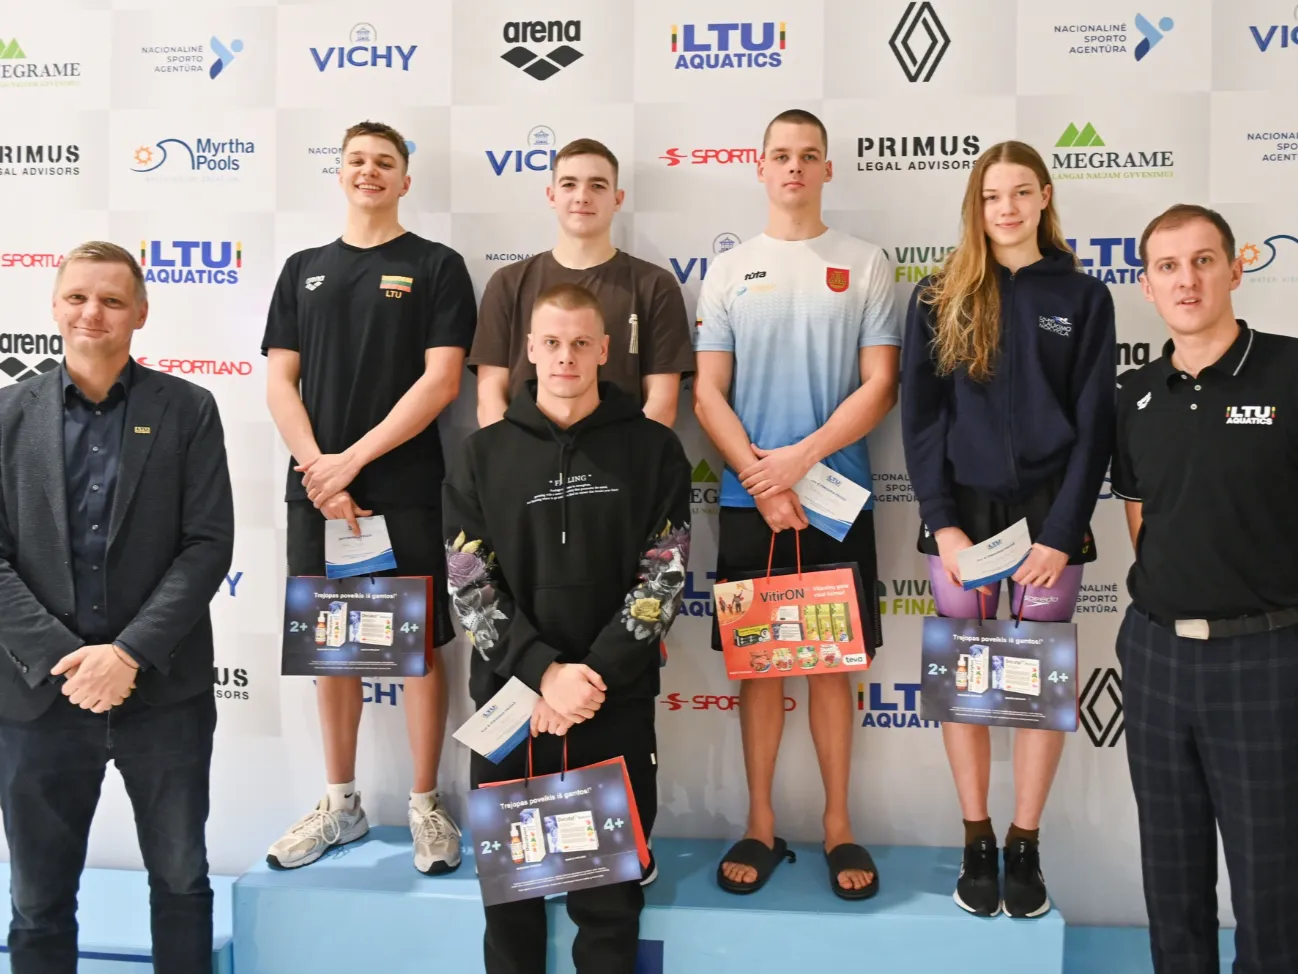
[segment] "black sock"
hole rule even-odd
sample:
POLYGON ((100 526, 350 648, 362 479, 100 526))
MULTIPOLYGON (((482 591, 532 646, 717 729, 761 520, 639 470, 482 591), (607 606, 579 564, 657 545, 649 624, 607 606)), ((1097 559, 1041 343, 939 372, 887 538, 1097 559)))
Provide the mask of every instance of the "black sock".
POLYGON ((1016 840, 1023 840, 1036 845, 1039 841, 1039 835, 1040 829, 1026 830, 1012 823, 1006 837, 1006 847, 1016 840))
POLYGON ((994 846, 996 839, 990 818, 979 821, 973 821, 963 820, 965 832, 965 846, 971 845, 979 839, 985 837, 990 839, 994 846))

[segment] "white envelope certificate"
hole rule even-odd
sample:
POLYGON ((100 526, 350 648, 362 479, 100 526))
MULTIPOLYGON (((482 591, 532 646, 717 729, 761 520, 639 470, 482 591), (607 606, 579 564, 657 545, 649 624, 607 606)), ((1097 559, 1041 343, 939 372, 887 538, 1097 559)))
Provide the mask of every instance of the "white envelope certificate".
POLYGON ((525 739, 530 732, 530 721, 536 702, 541 697, 515 677, 511 677, 504 687, 452 735, 456 740, 497 764, 525 739))
POLYGON ((841 542, 872 494, 869 490, 818 461, 807 474, 793 486, 810 523, 841 542))
POLYGON ((967 590, 999 581, 1012 575, 1028 557, 1032 544, 1026 519, 1022 519, 995 536, 958 553, 957 558, 963 590, 967 590))
POLYGON ((362 533, 358 536, 354 535, 346 519, 325 520, 325 557, 327 578, 338 578, 370 574, 397 568, 385 519, 381 514, 356 519, 362 533))

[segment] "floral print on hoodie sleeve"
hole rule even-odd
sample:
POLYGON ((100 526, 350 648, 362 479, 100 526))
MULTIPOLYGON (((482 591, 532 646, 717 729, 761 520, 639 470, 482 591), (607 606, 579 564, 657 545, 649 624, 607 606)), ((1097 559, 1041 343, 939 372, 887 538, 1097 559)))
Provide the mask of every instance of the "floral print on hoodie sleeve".
POLYGON ((674 529, 669 519, 660 533, 650 538, 641 558, 637 585, 628 592, 622 614, 626 629, 637 640, 660 639, 670 627, 681 605, 690 545, 690 528, 688 524, 674 529))
POLYGON ((498 607, 497 591, 494 582, 495 554, 486 550, 481 540, 467 540, 462 530, 455 540, 446 544, 448 588, 454 608, 470 641, 484 660, 489 659, 500 638, 495 622, 508 618, 498 607))

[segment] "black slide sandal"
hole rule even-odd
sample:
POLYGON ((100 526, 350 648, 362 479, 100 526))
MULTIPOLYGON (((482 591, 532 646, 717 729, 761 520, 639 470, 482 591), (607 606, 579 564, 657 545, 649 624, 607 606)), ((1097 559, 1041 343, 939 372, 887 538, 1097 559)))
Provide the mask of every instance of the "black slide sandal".
POLYGON ((790 863, 796 862, 796 854, 788 849, 786 841, 777 837, 772 848, 768 847, 758 839, 748 838, 736 842, 727 852, 717 867, 717 882, 722 889, 735 894, 750 894, 762 888, 781 861, 787 858, 790 863), (725 876, 723 869, 725 862, 751 867, 757 871, 757 880, 752 883, 733 882, 725 876))
POLYGON ((825 853, 829 868, 830 884, 832 891, 841 898, 847 900, 863 900, 871 898, 878 892, 880 883, 878 870, 869 852, 862 846, 852 843, 844 843, 825 853), (860 889, 844 889, 839 882, 839 874, 851 870, 858 870, 871 873, 873 878, 870 884, 860 889))

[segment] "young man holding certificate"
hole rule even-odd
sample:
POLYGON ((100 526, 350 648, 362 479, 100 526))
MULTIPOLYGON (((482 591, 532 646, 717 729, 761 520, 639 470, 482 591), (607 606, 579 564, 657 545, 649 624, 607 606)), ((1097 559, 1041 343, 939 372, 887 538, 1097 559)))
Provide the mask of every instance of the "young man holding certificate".
MULTIPOLYGON (((534 740, 494 762, 475 752, 471 757, 472 788, 623 758, 645 836, 650 834, 657 805, 655 703, 659 690, 660 644, 682 601, 688 555, 691 470, 680 442, 669 428, 645 417, 639 402, 612 383, 597 381, 610 345, 599 302, 591 292, 568 282, 541 291, 533 305, 527 355, 538 373, 509 404, 503 420, 470 435, 443 488, 448 580, 452 603, 473 645, 469 691, 480 709, 514 677, 540 695, 530 721, 534 740)), ((567 909, 578 928, 572 955, 579 974, 633 974, 644 891, 634 880, 568 892, 567 909)), ((487 974, 541 974, 545 969, 547 922, 543 896, 486 906, 485 962, 487 974)))
MULTIPOLYGON (((879 247, 826 227, 821 218, 822 187, 832 178, 824 126, 813 114, 797 110, 782 113, 768 125, 758 173, 770 199, 767 231, 716 258, 703 285, 697 313, 695 411, 701 425, 725 459, 719 528, 717 578, 725 582, 766 574, 774 532, 774 568, 795 568, 800 540, 802 564, 855 563, 861 575, 860 613, 872 650, 882 643, 875 586, 876 562, 871 504, 826 522, 815 514, 810 481, 849 481, 868 489, 871 483, 866 437, 896 402, 900 330, 887 258, 879 247)), ((766 678, 741 682, 741 722, 750 799, 746 836, 727 853, 718 871, 718 884, 732 893, 750 893, 761 887, 785 854, 785 843, 776 837, 772 790, 784 719, 782 678, 766 678)), ((847 797, 854 721, 849 677, 840 671, 809 680, 811 728, 825 787, 825 850, 833 892, 846 899, 864 899, 878 891, 878 879, 870 854, 853 840, 847 797)), ((719 628, 714 626, 713 649, 722 650, 719 628)))

